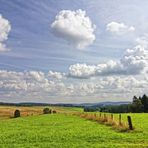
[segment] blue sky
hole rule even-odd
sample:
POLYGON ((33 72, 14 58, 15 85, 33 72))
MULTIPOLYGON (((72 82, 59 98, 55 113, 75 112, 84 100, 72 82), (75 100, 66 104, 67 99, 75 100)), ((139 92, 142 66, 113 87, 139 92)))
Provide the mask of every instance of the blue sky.
POLYGON ((141 1, 137 0, 130 1, 130 0, 121 1, 117 0, 112 1, 106 0, 91 1, 87 0, 48 0, 38 1, 30 0, 26 1, 16 0, 0 0, 0 14, 2 18, 0 22, 8 21, 5 26, 0 23, 0 45, 5 46, 5 48, 0 47, 0 85, 1 101, 12 102, 34 101, 37 102, 63 102, 67 103, 72 102, 78 103, 83 102, 118 101, 131 100, 133 95, 141 95, 147 92, 146 86, 148 82, 147 77, 148 53, 147 55, 148 31, 148 15, 147 11, 148 0, 141 1), (5 32, 7 39, 1 35, 5 32), (89 19, 88 23, 85 19, 89 19), (12 28, 8 31, 8 27, 12 28), (81 20, 84 23, 80 24, 81 20), (34 86, 39 85, 38 88, 34 86))

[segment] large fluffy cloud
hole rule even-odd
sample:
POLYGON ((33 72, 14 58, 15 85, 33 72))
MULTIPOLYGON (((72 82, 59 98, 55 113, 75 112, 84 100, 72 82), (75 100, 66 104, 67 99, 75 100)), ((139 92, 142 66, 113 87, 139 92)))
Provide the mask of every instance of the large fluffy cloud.
POLYGON ((8 35, 11 29, 11 25, 10 25, 9 21, 2 17, 1 13, 0 16, 0 52, 3 51, 9 50, 5 47, 7 46, 3 43, 8 39, 8 35))
POLYGON ((123 66, 123 71, 125 71, 125 73, 130 74, 138 74, 142 72, 143 72, 144 69, 148 67, 148 52, 143 46, 139 45, 137 46, 133 49, 127 49, 124 56, 120 61, 120 62, 123 66))
POLYGON ((114 33, 118 35, 120 35, 130 32, 132 32, 136 29, 132 26, 128 26, 123 23, 113 22, 111 22, 107 24, 106 29, 108 31, 112 33, 114 33))
POLYGON ((134 75, 142 73, 148 66, 148 52, 143 46, 139 45, 138 45, 132 49, 127 49, 124 55, 120 60, 121 61, 115 61, 111 60, 106 63, 102 64, 95 65, 77 64, 71 65, 69 68, 69 76, 73 77, 82 78, 88 78, 92 76, 105 75, 134 75))
POLYGON ((92 23, 89 17, 86 16, 86 12, 80 9, 75 11, 67 10, 63 10, 58 13, 56 17, 54 22, 51 25, 51 27, 53 31, 54 35, 55 35, 58 37, 62 38, 68 42, 69 43, 75 46, 80 49, 82 49, 91 44, 92 44, 95 39, 95 35, 94 33, 95 29, 95 25, 93 24, 92 23))

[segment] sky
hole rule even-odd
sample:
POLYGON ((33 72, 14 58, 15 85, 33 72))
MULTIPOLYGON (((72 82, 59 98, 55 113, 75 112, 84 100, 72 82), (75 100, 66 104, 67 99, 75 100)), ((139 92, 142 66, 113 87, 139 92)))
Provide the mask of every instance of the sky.
POLYGON ((106 0, 59 0, 29 0, 25 1, 19 0, 0 0, 0 102, 34 102, 57 103, 86 103, 109 101, 131 101, 134 95, 140 96, 148 93, 148 20, 148 0, 141 1, 137 0, 112 0, 114 1, 106 0))

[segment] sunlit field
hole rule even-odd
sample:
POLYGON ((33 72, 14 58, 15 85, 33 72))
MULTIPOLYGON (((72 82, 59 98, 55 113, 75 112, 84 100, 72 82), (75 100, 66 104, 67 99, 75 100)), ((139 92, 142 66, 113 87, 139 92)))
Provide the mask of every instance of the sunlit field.
POLYGON ((47 0, 0 0, 0 148, 148 148, 148 0, 47 0))
POLYGON ((42 114, 43 107, 23 107, 13 106, 15 107, 9 106, 0 106, 0 119, 6 119, 11 118, 15 115, 13 115, 15 110, 18 109, 21 111, 21 116, 29 116, 42 114))
MULTIPOLYGON (((83 113, 81 108, 71 108, 53 107, 53 108, 60 112, 56 114, 51 114, 43 115, 42 112, 43 107, 1 107, 0 109, 1 113, 0 130, 0 147, 5 148, 13 148, 11 147, 18 148, 34 148, 38 147, 45 148, 50 148, 56 147, 61 148, 78 147, 99 148, 97 147, 113 148, 117 148, 121 147, 125 148, 134 147, 139 148, 143 147, 144 148, 148 147, 148 114, 130 114, 132 118, 133 124, 136 130, 132 131, 122 132, 109 126, 102 124, 98 123, 98 122, 85 119, 78 116, 73 115, 72 113, 83 113), (12 118, 12 113, 10 119, 6 114, 1 115, 7 110, 7 115, 9 111, 9 113, 18 108, 23 112, 25 112, 25 115, 28 114, 28 116, 25 116, 17 118, 12 118), (31 115, 28 113, 32 111, 31 115), (6 117, 2 118, 3 115, 6 117)), ((126 123, 127 114, 122 114, 122 118, 126 123)), ((113 117, 118 119, 118 113, 113 117)), ((93 114, 92 112, 88 114, 93 114)))
MULTIPOLYGON (((38 106, 28 107, 12 106, 0 106, 0 119, 4 119, 13 118, 14 114, 14 112, 16 109, 20 110, 21 114, 21 116, 24 116, 22 117, 27 116, 38 115, 43 114, 43 110, 45 107, 49 107, 47 106, 38 106)), ((57 112, 64 113, 80 112, 84 111, 83 110, 82 108, 74 107, 56 107, 53 106, 49 108, 56 109, 57 112)))

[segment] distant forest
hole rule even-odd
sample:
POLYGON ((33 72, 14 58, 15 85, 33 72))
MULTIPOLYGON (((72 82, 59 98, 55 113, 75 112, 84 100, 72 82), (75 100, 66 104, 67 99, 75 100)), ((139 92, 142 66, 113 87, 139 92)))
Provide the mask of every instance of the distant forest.
POLYGON ((90 112, 97 111, 103 112, 118 113, 130 113, 128 112, 137 113, 148 112, 148 96, 144 94, 141 98, 141 95, 140 97, 134 96, 133 99, 132 103, 128 104, 114 105, 98 106, 90 106, 88 107, 89 106, 84 107, 84 111, 86 112, 90 112))

